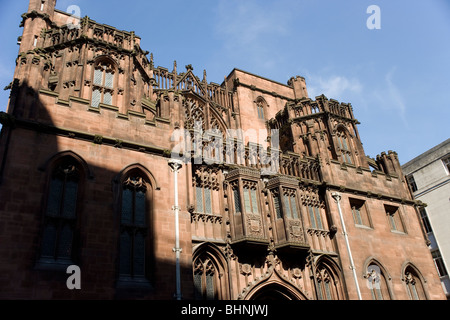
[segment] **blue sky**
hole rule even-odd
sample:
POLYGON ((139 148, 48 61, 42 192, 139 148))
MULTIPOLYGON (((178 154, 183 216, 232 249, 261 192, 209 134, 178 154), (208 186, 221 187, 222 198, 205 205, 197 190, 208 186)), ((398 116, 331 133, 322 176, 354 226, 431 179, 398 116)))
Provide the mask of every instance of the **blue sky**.
MULTIPOLYGON (((450 108, 450 1, 442 0, 413 1, 357 0, 336 1, 332 0, 264 0, 120 1, 58 0, 56 8, 65 11, 71 5, 78 5, 82 15, 123 30, 134 31, 142 38, 141 47, 153 53, 156 66, 163 66, 171 70, 176 59, 179 71, 190 63, 199 77, 206 68, 208 82, 220 83, 236 67, 285 84, 291 76, 305 76, 310 97, 324 94, 329 98, 352 104, 356 118, 360 121, 359 130, 366 154, 373 157, 383 151, 396 150, 402 164, 449 138, 450 108), (381 29, 369 30, 365 23, 370 16, 366 11, 370 5, 378 5, 381 15, 381 29)), ((19 26, 21 14, 27 11, 28 1, 0 1, 0 89, 11 82, 18 50, 16 41, 23 31, 19 26)), ((6 110, 9 91, 0 90, 0 111, 6 110)))

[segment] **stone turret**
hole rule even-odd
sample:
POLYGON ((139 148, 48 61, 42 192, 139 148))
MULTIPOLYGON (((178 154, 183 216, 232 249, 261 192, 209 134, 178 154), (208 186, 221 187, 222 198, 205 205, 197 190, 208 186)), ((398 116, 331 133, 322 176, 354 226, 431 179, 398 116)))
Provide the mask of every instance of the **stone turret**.
POLYGON ((388 153, 384 152, 383 152, 379 155, 377 155, 376 160, 377 158, 377 162, 384 173, 391 175, 400 175, 401 171, 401 167, 399 162, 397 153, 395 151, 389 150, 388 153))
POLYGON ((306 86, 305 78, 300 76, 295 76, 297 77, 293 77, 288 81, 288 85, 293 87, 295 96, 296 99, 307 98, 308 98, 308 94, 306 86))

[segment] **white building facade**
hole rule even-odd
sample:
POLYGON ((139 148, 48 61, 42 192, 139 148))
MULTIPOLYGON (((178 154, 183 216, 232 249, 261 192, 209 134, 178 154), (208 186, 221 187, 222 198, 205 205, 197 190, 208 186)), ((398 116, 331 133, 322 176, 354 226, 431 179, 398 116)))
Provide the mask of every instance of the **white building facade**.
POLYGON ((447 140, 420 155, 408 162, 402 165, 402 169, 408 180, 409 186, 416 200, 420 200, 428 205, 419 211, 426 231, 431 242, 429 246, 439 274, 443 288, 448 298, 450 299, 450 281, 448 273, 450 266, 450 157, 450 139, 447 140))

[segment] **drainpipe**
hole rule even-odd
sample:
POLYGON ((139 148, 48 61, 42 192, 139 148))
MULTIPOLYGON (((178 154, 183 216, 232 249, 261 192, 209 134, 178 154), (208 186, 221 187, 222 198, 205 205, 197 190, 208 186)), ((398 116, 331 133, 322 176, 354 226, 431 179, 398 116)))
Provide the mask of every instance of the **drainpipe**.
POLYGON ((337 192, 333 192, 332 195, 337 204, 341 223, 346 244, 350 262, 350 269, 352 270, 353 276, 357 291, 358 299, 362 300, 361 294, 357 278, 356 270, 354 264, 350 247, 348 238, 348 234, 346 230, 346 227, 344 222, 342 213, 340 205, 341 195, 337 192))
POLYGON ((172 172, 174 172, 174 195, 175 197, 173 209, 175 213, 175 246, 173 249, 176 255, 176 291, 175 296, 176 300, 181 300, 181 287, 180 264, 180 254, 182 250, 179 243, 179 217, 178 194, 178 185, 177 178, 178 170, 182 167, 182 163, 180 160, 172 159, 169 161, 169 165, 172 169, 172 172))

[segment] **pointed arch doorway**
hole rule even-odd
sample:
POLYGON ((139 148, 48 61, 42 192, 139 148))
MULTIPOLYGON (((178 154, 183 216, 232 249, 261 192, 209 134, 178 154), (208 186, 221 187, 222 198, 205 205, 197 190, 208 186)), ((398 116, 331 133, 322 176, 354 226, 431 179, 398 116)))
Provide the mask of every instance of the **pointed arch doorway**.
POLYGON ((272 301, 297 300, 307 300, 309 299, 300 289, 288 282, 283 279, 279 276, 277 271, 273 270, 271 275, 267 278, 262 280, 259 284, 257 284, 250 289, 243 299, 246 300, 272 301))
POLYGON ((298 296, 287 288, 279 284, 271 284, 261 288, 251 296, 249 300, 267 301, 302 300, 298 296))

